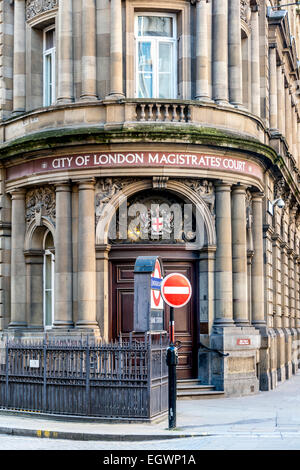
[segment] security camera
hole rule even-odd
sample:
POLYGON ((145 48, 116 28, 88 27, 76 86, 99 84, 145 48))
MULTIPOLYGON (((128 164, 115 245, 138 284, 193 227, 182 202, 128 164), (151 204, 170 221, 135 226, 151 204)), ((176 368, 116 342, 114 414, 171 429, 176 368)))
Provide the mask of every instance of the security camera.
POLYGON ((274 206, 276 205, 281 209, 285 207, 285 201, 284 203, 283 199, 280 198, 278 199, 276 201, 275 200, 273 204, 274 206))
POLYGON ((268 211, 273 217, 274 213, 274 208, 276 205, 281 209, 283 209, 285 207, 285 203, 282 198, 278 198, 273 201, 274 202, 268 201, 268 211))

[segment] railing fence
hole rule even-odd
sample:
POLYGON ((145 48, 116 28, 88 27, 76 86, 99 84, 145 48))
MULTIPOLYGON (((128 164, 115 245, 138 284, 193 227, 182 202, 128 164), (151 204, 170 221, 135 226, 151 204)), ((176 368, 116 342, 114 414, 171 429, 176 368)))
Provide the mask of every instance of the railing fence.
POLYGON ((121 339, 117 342, 103 343, 99 341, 54 339, 45 338, 41 341, 7 339, 1 353, 0 376, 0 408, 22 410, 57 414, 117 418, 150 419, 165 412, 168 406, 168 374, 166 362, 166 352, 168 341, 167 334, 160 334, 155 336, 147 335, 141 340, 133 340, 131 336, 126 341, 121 339))

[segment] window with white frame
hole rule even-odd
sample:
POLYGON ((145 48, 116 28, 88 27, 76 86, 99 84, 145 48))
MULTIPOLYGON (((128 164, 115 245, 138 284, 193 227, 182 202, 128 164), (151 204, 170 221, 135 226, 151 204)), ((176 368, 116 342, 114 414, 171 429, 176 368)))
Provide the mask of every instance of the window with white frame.
POLYGON ((177 46, 176 15, 156 13, 140 13, 136 14, 135 21, 136 55, 136 96, 139 98, 150 98, 173 99, 177 97, 176 91, 177 83, 177 46))
POLYGON ((55 55, 56 51, 55 44, 55 30, 54 25, 45 29, 43 33, 43 96, 43 102, 44 106, 49 106, 55 102, 55 55))
POLYGON ((43 294, 44 328, 51 328, 53 324, 54 316, 54 269, 53 238, 51 232, 48 231, 45 237, 44 244, 44 252, 43 275, 43 294))

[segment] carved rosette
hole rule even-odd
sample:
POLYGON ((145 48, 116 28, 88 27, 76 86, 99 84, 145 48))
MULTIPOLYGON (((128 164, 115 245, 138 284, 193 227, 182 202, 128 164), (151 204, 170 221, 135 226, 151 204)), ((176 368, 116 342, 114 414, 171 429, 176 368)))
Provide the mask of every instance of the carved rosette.
POLYGON ((58 5, 58 0, 26 0, 26 19, 29 20, 42 13, 53 9, 57 7, 58 5))
POLYGON ((43 225, 42 218, 46 218, 55 226, 56 211, 56 207, 55 192, 52 188, 48 187, 42 187, 44 188, 39 188, 28 191, 26 195, 26 221, 29 225, 34 219, 37 226, 43 225))

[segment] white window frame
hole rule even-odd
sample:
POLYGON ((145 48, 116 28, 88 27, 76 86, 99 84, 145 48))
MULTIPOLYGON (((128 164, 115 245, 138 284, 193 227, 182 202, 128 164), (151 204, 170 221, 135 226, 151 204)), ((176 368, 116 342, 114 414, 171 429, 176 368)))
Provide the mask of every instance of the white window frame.
POLYGON ((159 99, 163 99, 159 97, 158 63, 159 57, 158 58, 159 42, 171 43, 173 46, 172 69, 173 67, 172 95, 165 99, 177 99, 177 53, 178 55, 177 46, 177 15, 173 13, 150 12, 146 11, 140 11, 135 13, 135 41, 136 45, 135 50, 135 97, 138 98, 138 85, 139 81, 138 60, 138 50, 139 42, 151 42, 151 50, 153 53, 152 62, 153 60, 153 96, 150 98, 159 99), (173 36, 172 38, 161 36, 138 36, 138 16, 150 16, 169 17, 173 19, 173 36))
MULTIPOLYGON (((54 317, 54 262, 55 260, 54 255, 50 250, 46 249, 44 253, 43 260, 43 321, 44 329, 49 329, 53 327, 54 317), (50 291, 51 293, 51 323, 50 325, 46 325, 46 292, 47 292, 50 291), (47 289, 46 286, 46 258, 47 256, 51 256, 51 287, 47 289)), ((45 237, 45 241, 48 234, 48 231, 45 237)))
POLYGON ((43 106, 50 106, 55 103, 56 95, 56 69, 55 65, 56 59, 56 48, 55 44, 56 40, 56 34, 55 25, 51 25, 43 30, 43 106), (53 47, 49 49, 46 49, 46 33, 51 30, 54 30, 54 36, 53 47), (51 67, 52 83, 50 84, 47 79, 47 57, 51 56, 51 67), (52 99, 49 101, 50 87, 52 87, 52 99))

